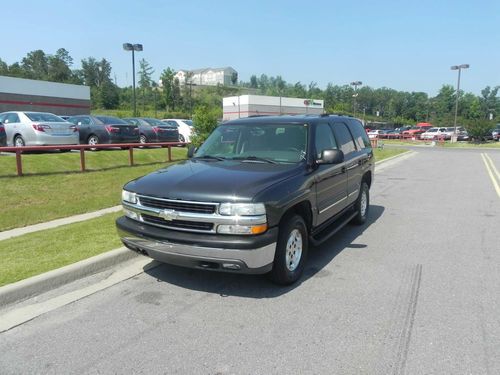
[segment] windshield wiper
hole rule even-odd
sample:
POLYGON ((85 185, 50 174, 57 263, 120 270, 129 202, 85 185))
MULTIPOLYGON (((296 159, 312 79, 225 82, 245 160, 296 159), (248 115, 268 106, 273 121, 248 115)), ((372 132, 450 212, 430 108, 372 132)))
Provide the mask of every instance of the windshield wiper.
POLYGON ((222 161, 227 159, 226 158, 218 156, 210 155, 204 155, 202 156, 197 156, 192 158, 195 159, 206 159, 222 161))
POLYGON ((242 157, 233 157, 232 160, 251 161, 255 161, 264 162, 274 164, 278 163, 273 160, 265 158, 254 156, 244 156, 242 157))

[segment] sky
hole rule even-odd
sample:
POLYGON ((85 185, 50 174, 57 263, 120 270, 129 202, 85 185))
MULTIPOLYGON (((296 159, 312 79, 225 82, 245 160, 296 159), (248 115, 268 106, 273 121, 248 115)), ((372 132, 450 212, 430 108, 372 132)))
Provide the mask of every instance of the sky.
POLYGON ((157 79, 165 68, 170 67, 174 70, 232 66, 238 72, 240 80, 249 81, 251 74, 281 75, 288 83, 300 82, 307 85, 313 81, 323 90, 329 82, 340 86, 358 80, 373 88, 386 87, 402 91, 422 91, 435 96, 443 84, 457 85, 457 72, 449 70, 451 65, 470 64, 470 69, 462 72, 461 89, 478 95, 484 87, 500 85, 500 0, 452 1, 445 0, 383 1, 321 1, 270 0, 230 1, 86 0, 2 1, 1 45, 0 58, 10 64, 20 60, 30 51, 41 49, 50 55, 62 47, 69 51, 75 62, 73 68, 80 68, 80 60, 90 56, 110 60, 118 86, 132 85, 132 54, 123 50, 122 43, 142 43, 145 51, 136 53, 136 67, 138 59, 145 58, 155 70, 153 78, 157 79))

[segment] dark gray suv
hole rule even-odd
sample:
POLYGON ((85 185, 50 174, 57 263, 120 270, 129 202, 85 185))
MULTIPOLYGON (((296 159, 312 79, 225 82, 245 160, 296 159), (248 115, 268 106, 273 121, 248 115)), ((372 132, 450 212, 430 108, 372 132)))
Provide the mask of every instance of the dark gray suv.
POLYGON ((328 239, 340 228, 349 222, 364 223, 369 212, 369 190, 374 180, 374 158, 370 142, 362 125, 358 120, 348 116, 296 116, 258 117, 234 120, 219 125, 198 150, 189 152, 190 159, 171 166, 130 182, 123 187, 122 199, 125 215, 117 220, 118 231, 125 246, 163 262, 189 267, 212 270, 245 273, 268 273, 275 282, 281 284, 291 284, 301 277, 310 244, 317 245, 328 239))

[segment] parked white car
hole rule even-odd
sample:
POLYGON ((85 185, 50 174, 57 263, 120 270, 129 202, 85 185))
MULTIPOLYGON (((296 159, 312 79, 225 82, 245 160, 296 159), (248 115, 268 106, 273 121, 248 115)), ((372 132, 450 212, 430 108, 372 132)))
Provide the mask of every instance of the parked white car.
POLYGON ((432 127, 425 132, 420 135, 420 138, 426 140, 432 140, 437 139, 441 136, 449 139, 449 137, 447 133, 447 128, 442 127, 440 128, 436 127, 432 127))
POLYGON ((381 134, 384 134, 384 131, 382 130, 372 130, 367 133, 369 139, 374 139, 379 138, 381 134))
POLYGON ((182 119, 163 119, 160 121, 162 121, 175 126, 178 128, 179 136, 179 141, 182 142, 187 142, 187 143, 191 142, 191 138, 193 130, 193 125, 192 120, 182 119))
POLYGON ((4 124, 6 133, 8 146, 14 146, 18 147, 27 146, 56 145, 66 145, 79 144, 79 133, 76 126, 51 113, 37 112, 27 112, 13 111, 9 112, 0 113, 0 122, 4 124))

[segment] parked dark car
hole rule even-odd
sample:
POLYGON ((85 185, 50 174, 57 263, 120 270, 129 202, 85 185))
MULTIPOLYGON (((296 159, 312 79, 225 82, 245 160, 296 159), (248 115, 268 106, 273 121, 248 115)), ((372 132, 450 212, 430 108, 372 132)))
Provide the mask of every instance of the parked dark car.
POLYGON ((3 123, 0 122, 0 147, 3 147, 7 146, 7 138, 5 128, 3 124, 3 123))
POLYGON ((130 124, 119 118, 108 116, 77 115, 70 117, 67 121, 77 125, 80 136, 80 144, 85 144, 94 145, 102 143, 106 144, 129 143, 139 143, 139 128, 135 125, 130 124))
POLYGON ((229 121, 219 125, 195 153, 191 147, 188 153, 189 159, 130 182, 123 187, 122 199, 125 215, 116 221, 121 241, 129 248, 163 262, 193 268, 242 273, 268 273, 273 281, 279 284, 290 284, 300 279, 305 266, 309 244, 317 245, 332 237, 338 229, 350 222, 361 224, 366 221, 369 208, 369 190, 373 180, 374 158, 370 142, 360 121, 351 117, 322 115, 318 116, 291 116, 257 117, 229 121))
POLYGON ((179 136, 178 128, 169 124, 154 118, 125 118, 124 120, 129 123, 135 125, 139 126, 140 139, 140 143, 172 142, 178 142, 179 136))

